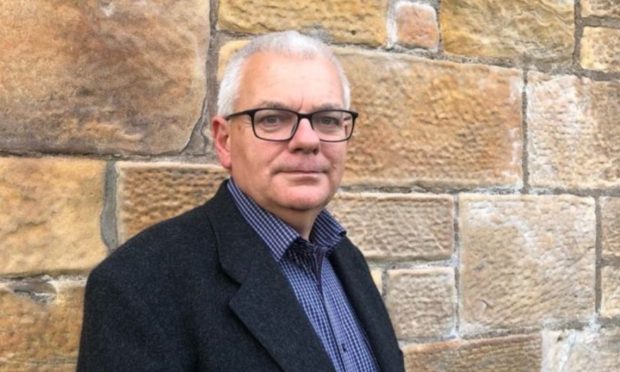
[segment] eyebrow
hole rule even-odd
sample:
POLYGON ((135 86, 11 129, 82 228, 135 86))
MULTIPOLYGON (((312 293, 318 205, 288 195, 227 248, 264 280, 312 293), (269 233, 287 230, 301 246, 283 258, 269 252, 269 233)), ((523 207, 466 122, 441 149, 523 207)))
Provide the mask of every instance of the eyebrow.
MULTIPOLYGON (((279 109, 294 110, 289 106, 280 102, 272 101, 260 101, 257 107, 279 109)), ((325 103, 318 106, 313 106, 311 111, 317 111, 333 109, 343 109, 341 105, 332 103, 325 103)))

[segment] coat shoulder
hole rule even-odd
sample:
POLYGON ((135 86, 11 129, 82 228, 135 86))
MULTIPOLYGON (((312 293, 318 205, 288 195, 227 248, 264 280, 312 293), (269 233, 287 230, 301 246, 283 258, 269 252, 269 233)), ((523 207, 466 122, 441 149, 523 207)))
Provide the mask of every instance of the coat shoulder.
POLYGON ((153 281, 161 283, 162 276, 169 279, 177 277, 185 277, 193 272, 193 268, 199 261, 206 267, 209 261, 215 261, 216 249, 214 242, 213 232, 208 219, 207 205, 202 205, 180 215, 156 224, 142 231, 117 248, 93 270, 89 276, 89 281, 94 280, 99 277, 122 283, 132 283, 136 285, 153 281))

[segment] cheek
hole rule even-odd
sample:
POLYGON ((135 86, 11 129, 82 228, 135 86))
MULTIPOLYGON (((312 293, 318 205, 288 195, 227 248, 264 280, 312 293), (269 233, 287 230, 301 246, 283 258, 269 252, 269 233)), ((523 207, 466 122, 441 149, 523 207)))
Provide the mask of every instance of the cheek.
POLYGON ((246 178, 256 180, 256 182, 260 182, 272 172, 272 169, 277 162, 278 151, 271 146, 260 146, 263 144, 253 144, 251 145, 247 144, 239 147, 236 152, 236 159, 233 159, 233 168, 237 163, 240 171, 242 168, 246 178), (236 164, 234 162, 236 160, 236 164))
POLYGON ((324 152, 325 156, 335 165, 340 165, 344 164, 346 157, 347 150, 346 146, 342 145, 336 145, 338 146, 330 147, 326 148, 324 152))
POLYGON ((231 155, 233 168, 234 167, 247 169, 252 167, 255 156, 253 156, 253 150, 255 147, 252 142, 252 138, 247 134, 247 128, 240 125, 235 128, 234 136, 231 142, 231 155))
POLYGON ((340 179, 344 170, 344 166, 346 158, 346 147, 341 148, 336 148, 329 151, 325 152, 326 157, 328 158, 331 163, 332 171, 332 177, 340 179))

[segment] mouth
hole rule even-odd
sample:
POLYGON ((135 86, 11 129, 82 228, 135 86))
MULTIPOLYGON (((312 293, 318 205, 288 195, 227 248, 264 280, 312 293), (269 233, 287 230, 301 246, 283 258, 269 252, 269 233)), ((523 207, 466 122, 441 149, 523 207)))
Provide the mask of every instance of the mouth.
POLYGON ((329 163, 320 159, 311 158, 305 158, 301 159, 286 159, 279 163, 274 169, 275 173, 279 173, 285 176, 296 177, 310 177, 315 178, 320 176, 329 174, 331 167, 329 163))
POLYGON ((328 172, 328 168, 314 165, 302 165, 296 166, 285 166, 278 170, 279 173, 290 174, 301 174, 310 175, 323 174, 328 172))
POLYGON ((320 170, 299 169, 288 169, 286 170, 282 170, 281 173, 301 174, 315 174, 324 173, 324 171, 320 170))
POLYGON ((291 180, 296 180, 296 182, 300 182, 304 179, 304 182, 310 182, 315 183, 328 172, 322 169, 317 169, 305 167, 301 167, 299 168, 288 168, 282 169, 278 172, 282 176, 291 180))

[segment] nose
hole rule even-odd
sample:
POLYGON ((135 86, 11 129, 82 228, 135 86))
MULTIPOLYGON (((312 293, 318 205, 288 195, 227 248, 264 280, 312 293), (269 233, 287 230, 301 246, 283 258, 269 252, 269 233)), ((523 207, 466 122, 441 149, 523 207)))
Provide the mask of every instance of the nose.
POLYGON ((313 129, 309 120, 305 118, 299 122, 296 132, 289 142, 289 148, 293 151, 317 152, 319 147, 320 142, 318 134, 313 129))

